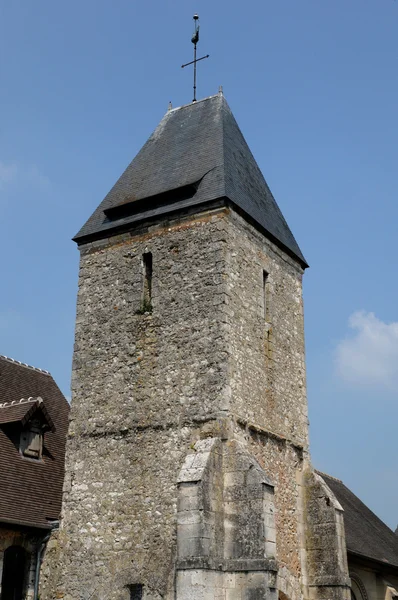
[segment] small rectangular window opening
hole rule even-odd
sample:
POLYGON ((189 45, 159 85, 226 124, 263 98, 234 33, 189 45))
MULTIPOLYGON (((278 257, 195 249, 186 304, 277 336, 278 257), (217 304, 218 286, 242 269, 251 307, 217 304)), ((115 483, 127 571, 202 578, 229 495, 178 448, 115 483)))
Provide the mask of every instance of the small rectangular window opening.
POLYGON ((144 281, 143 288, 143 310, 150 312, 152 309, 152 282, 153 260, 151 251, 143 254, 144 281))
POLYGON ((268 299, 269 291, 269 286, 268 275, 269 275, 264 269, 263 274, 263 316, 265 320, 265 321, 269 321, 269 297, 268 299))
POLYGON ((25 429, 21 432, 20 441, 20 449, 23 455, 31 458, 40 459, 42 452, 42 432, 39 426, 31 425, 29 428, 25 429))
POLYGON ((143 585, 141 584, 132 584, 129 586, 130 590, 130 600, 142 600, 143 596, 143 585))

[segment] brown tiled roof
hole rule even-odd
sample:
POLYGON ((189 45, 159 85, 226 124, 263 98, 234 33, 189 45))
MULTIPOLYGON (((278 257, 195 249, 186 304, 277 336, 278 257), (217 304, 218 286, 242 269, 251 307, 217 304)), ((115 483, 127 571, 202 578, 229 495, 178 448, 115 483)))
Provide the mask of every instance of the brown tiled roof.
POLYGON ((0 424, 3 424, 17 421, 21 421, 31 410, 36 404, 36 398, 31 398, 27 399, 22 399, 18 402, 14 401, 10 403, 6 403, 0 404, 0 424))
POLYGON ((18 523, 35 527, 48 527, 51 520, 58 520, 61 508, 65 446, 68 421, 69 405, 53 379, 49 373, 4 357, 0 356, 0 523, 18 523), (22 424, 26 419, 32 409, 42 411, 52 429, 44 434, 44 443, 42 460, 38 461, 22 457, 19 451, 19 438, 22 424), (38 401, 39 397, 43 402, 38 401))
POLYGON ((45 420, 49 429, 55 432, 55 427, 42 399, 43 398, 34 398, 22 399, 18 402, 14 401, 10 403, 0 403, 0 425, 8 423, 19 422, 24 426, 33 416, 38 411, 41 413, 45 420))

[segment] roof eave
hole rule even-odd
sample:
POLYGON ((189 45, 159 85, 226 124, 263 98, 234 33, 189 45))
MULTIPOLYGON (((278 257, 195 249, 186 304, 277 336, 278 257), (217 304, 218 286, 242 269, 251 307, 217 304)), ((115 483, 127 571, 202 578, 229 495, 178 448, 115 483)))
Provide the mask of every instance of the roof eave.
POLYGON ((277 238, 228 197, 224 196, 217 199, 205 200, 199 203, 192 203, 183 207, 176 205, 174 209, 166 210, 150 215, 146 212, 136 216, 135 220, 130 222, 120 223, 115 222, 114 226, 107 229, 101 230, 85 235, 77 235, 71 239, 79 246, 97 241, 103 240, 124 233, 131 231, 137 226, 141 226, 146 222, 153 222, 168 215, 189 214, 194 209, 195 212, 200 212, 222 206, 231 206, 239 214, 266 237, 299 264, 304 270, 309 267, 304 258, 299 256, 292 250, 286 246, 277 238))
POLYGON ((53 525, 50 523, 47 524, 34 522, 8 518, 0 517, 0 526, 5 525, 9 525, 21 527, 27 527, 31 529, 40 530, 49 530, 53 529, 53 525))
POLYGON ((358 552, 351 550, 347 547, 347 555, 364 563, 375 566, 380 569, 381 566, 384 571, 394 571, 395 574, 398 575, 398 565, 393 564, 387 561, 380 560, 358 552))
POLYGON ((300 264, 303 269, 309 268, 308 264, 303 257, 298 256, 294 251, 289 248, 275 236, 270 232, 236 203, 228 198, 227 200, 237 213, 244 217, 247 221, 273 243, 277 246, 282 250, 294 260, 300 264))
POLYGON ((78 234, 71 240, 76 242, 78 246, 113 237, 114 236, 131 231, 137 226, 141 226, 147 222, 152 223, 157 220, 171 215, 175 216, 179 215, 188 215, 194 212, 201 212, 221 207, 225 204, 227 199, 223 197, 215 199, 205 200, 198 203, 194 203, 183 206, 176 205, 174 208, 153 214, 146 212, 139 215, 132 221, 120 223, 115 222, 114 226, 104 230, 98 230, 95 232, 82 236, 78 234))

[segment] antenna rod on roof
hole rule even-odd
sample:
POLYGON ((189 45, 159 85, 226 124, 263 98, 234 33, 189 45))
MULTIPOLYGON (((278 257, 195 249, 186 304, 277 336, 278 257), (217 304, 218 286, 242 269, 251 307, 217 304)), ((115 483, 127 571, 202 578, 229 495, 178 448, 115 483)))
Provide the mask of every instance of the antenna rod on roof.
POLYGON ((194 45, 194 60, 188 63, 182 65, 182 69, 193 64, 194 66, 194 85, 193 87, 194 91, 194 95, 193 102, 197 101, 196 93, 197 85, 196 87, 197 79, 197 63, 202 60, 209 58, 209 54, 198 59, 197 58, 197 45, 199 41, 199 29, 200 29, 198 21, 199 21, 199 17, 196 13, 193 18, 195 26, 194 33, 191 40, 194 45))

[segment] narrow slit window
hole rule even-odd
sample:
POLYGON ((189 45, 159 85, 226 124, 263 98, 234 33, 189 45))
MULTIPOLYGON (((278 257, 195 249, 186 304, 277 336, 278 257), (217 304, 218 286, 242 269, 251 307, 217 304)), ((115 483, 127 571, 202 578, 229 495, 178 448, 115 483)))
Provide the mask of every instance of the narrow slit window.
POLYGON ((267 321, 269 320, 269 281, 268 279, 269 275, 264 269, 263 274, 263 316, 266 322, 267 321))
POLYGON ((152 307, 152 283, 153 261, 152 252, 143 253, 144 282, 143 293, 143 307, 151 311, 152 307))
POLYGON ((141 584, 132 584, 129 586, 130 590, 130 600, 142 600, 143 598, 143 585, 141 584))

